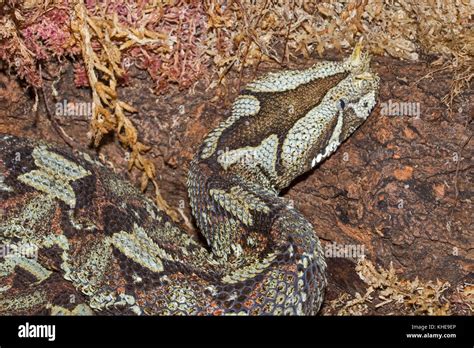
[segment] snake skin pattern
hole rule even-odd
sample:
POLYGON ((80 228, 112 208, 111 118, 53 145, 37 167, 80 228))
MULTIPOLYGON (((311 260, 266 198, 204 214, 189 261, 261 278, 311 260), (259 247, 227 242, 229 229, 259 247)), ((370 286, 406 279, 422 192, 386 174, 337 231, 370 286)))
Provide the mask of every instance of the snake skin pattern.
POLYGON ((314 167, 333 152, 369 115, 375 104, 380 79, 369 69, 369 58, 358 46, 350 57, 340 62, 324 61, 304 70, 271 73, 249 84, 234 101, 231 115, 206 137, 190 166, 188 181, 190 203, 196 223, 208 243, 206 247, 178 228, 154 203, 89 155, 7 135, 0 135, 0 314, 86 314, 209 315, 232 314, 260 315, 265 314, 304 315, 317 314, 322 303, 326 281, 326 268, 321 245, 311 225, 288 201, 277 194, 294 179, 314 167))

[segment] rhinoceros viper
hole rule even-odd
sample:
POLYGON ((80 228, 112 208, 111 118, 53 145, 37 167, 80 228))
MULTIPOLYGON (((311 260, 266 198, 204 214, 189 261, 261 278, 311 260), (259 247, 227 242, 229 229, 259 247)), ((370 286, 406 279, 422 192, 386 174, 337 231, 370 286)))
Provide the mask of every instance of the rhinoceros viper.
POLYGON ((279 192, 298 176, 314 167, 326 158, 368 117, 376 102, 379 79, 369 68, 369 57, 357 46, 351 56, 341 61, 322 61, 306 69, 270 73, 247 85, 233 103, 231 115, 206 137, 190 165, 188 180, 190 203, 196 223, 207 242, 206 246, 190 237, 141 193, 88 154, 69 150, 5 134, 0 136, 0 242, 2 249, 0 260, 0 314, 140 314, 155 315, 284 314, 316 314, 320 309, 326 285, 326 265, 320 243, 310 223, 279 192))

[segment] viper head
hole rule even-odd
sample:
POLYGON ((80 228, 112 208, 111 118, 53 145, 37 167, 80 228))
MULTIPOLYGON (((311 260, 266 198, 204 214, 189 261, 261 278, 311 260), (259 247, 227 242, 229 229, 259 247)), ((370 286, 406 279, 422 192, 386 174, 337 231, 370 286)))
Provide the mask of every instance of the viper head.
POLYGON ((200 161, 205 162, 214 170, 221 170, 233 173, 277 190, 284 188, 296 177, 323 160, 367 118, 375 104, 379 81, 377 75, 370 70, 370 60, 368 54, 362 53, 361 46, 357 45, 351 56, 342 61, 322 61, 307 69, 282 71, 268 74, 249 84, 241 93, 233 104, 232 115, 211 132, 205 140, 199 154, 200 161))
POLYGON ((328 156, 364 122, 371 112, 375 105, 379 86, 379 77, 370 68, 370 58, 368 54, 362 52, 359 43, 350 57, 341 62, 321 62, 308 69, 308 72, 317 75, 317 79, 313 79, 307 84, 321 87, 319 94, 321 98, 314 98, 314 103, 309 107, 307 112, 300 116, 288 131, 286 137, 283 142, 281 160, 282 167, 287 169, 280 184, 282 187, 286 185, 297 176, 315 166, 328 156))

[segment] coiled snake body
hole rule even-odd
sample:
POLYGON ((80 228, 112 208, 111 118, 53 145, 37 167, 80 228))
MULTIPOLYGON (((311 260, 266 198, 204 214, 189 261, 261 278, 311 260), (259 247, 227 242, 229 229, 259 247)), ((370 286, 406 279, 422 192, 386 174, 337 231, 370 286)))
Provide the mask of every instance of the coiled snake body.
POLYGON ((333 152, 367 117, 374 106, 378 87, 378 77, 370 71, 368 57, 357 47, 349 58, 340 62, 323 61, 306 70, 271 73, 249 84, 234 102, 231 115, 207 136, 190 166, 188 185, 191 206, 197 225, 209 244, 207 249, 183 232, 151 201, 86 154, 69 152, 52 146, 7 135, 0 135, 0 242, 3 252, 0 256, 0 314, 250 314, 316 314, 320 308, 326 283, 325 263, 321 246, 310 223, 278 193, 296 177, 312 168, 333 152))

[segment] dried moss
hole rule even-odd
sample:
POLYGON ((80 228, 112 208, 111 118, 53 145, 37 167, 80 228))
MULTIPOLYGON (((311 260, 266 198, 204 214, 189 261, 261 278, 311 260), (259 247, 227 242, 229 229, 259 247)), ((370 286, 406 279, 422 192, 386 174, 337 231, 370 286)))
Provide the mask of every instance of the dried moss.
MULTIPOLYGON (((286 63, 299 55, 307 57, 314 53, 321 55, 329 48, 341 49, 351 47, 361 36, 374 54, 388 54, 401 59, 418 60, 422 55, 437 56, 434 71, 448 70, 454 73, 452 91, 445 102, 450 102, 471 81, 474 52, 474 30, 468 22, 473 8, 468 1, 434 2, 427 0, 413 2, 404 0, 388 2, 376 0, 326 2, 297 0, 261 1, 242 0, 238 1, 209 0, 205 1, 150 0, 146 1, 74 1, 32 0, 26 1, 0 0, 0 58, 33 86, 41 85, 37 63, 50 61, 67 55, 80 56, 80 45, 73 33, 76 13, 74 9, 77 4, 83 4, 88 17, 99 19, 117 31, 110 40, 122 54, 119 66, 126 72, 126 66, 132 62, 140 68, 145 69, 156 83, 156 92, 163 92, 174 86, 187 89, 200 79, 212 80, 211 87, 224 82, 226 73, 233 69, 240 71, 245 66, 256 66, 263 61, 286 63)), ((107 54, 114 54, 111 46, 107 54)), ((98 43, 92 41, 95 50, 98 43)))
POLYGON ((385 309, 382 307, 389 307, 388 314, 437 315, 448 315, 451 313, 450 308, 450 302, 443 297, 445 293, 451 286, 448 282, 434 281, 423 282, 416 278, 412 281, 399 278, 392 264, 388 270, 381 268, 376 268, 370 260, 366 259, 361 259, 356 266, 356 270, 359 276, 368 286, 366 293, 363 296, 358 293, 353 297, 346 293, 341 295, 330 303, 328 311, 329 314, 345 315, 360 315, 367 314, 370 306, 376 312, 385 309))
POLYGON ((121 25, 116 14, 111 20, 89 15, 84 4, 79 3, 74 8, 76 16, 72 26, 73 32, 81 49, 83 58, 92 92, 92 115, 90 131, 90 137, 93 141, 95 146, 99 145, 102 137, 113 130, 122 145, 130 150, 129 170, 135 167, 143 171, 141 187, 144 191, 150 180, 154 186, 158 205, 176 220, 177 214, 172 210, 161 196, 156 178, 156 170, 154 164, 144 155, 151 148, 138 141, 137 130, 124 112, 135 113, 136 109, 117 97, 117 79, 123 76, 124 71, 121 67, 122 57, 122 50, 132 46, 152 43, 161 44, 167 35, 150 32, 143 28, 139 30, 130 29, 121 25), (94 51, 91 41, 95 39, 100 46, 94 51))

